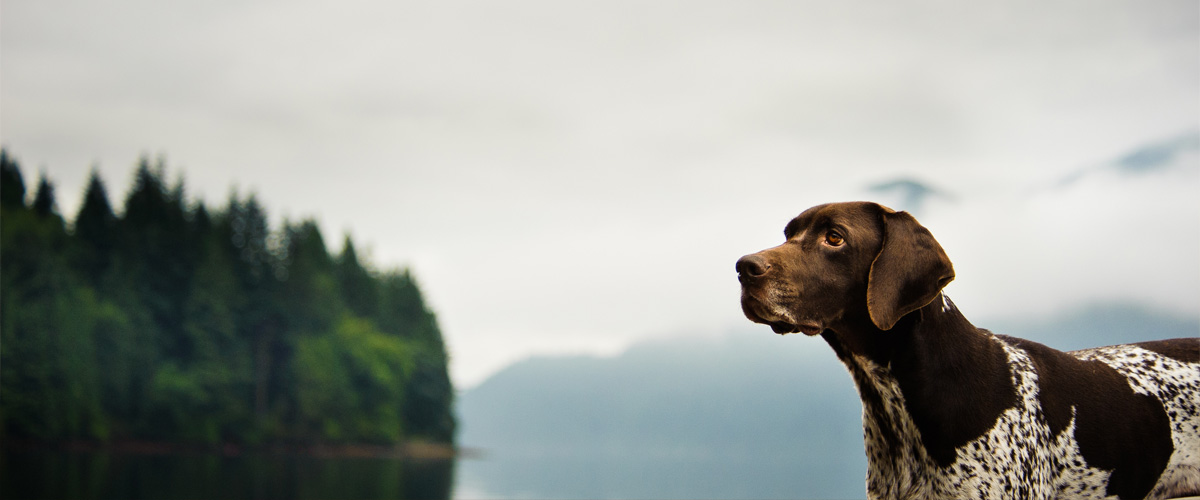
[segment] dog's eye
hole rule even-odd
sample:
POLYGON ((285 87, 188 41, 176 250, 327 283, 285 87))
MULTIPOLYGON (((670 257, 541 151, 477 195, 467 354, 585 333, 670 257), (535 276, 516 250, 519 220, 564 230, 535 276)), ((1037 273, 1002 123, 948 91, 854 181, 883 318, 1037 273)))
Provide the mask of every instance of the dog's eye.
POLYGON ((844 242, 844 239, 842 235, 836 231, 828 231, 825 236, 825 242, 829 245, 835 247, 841 246, 844 242))

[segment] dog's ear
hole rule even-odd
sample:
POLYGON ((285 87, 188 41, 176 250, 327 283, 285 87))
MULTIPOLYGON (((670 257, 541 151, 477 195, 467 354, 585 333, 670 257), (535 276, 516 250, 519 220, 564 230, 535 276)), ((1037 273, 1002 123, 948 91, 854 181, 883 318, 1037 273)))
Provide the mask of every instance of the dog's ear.
POLYGON ((867 296, 868 311, 872 321, 879 329, 890 330, 901 317, 926 305, 935 299, 942 288, 954 278, 954 272, 950 261, 942 248, 927 229, 919 224, 910 214, 880 207, 882 226, 882 246, 871 266, 868 279, 867 296))

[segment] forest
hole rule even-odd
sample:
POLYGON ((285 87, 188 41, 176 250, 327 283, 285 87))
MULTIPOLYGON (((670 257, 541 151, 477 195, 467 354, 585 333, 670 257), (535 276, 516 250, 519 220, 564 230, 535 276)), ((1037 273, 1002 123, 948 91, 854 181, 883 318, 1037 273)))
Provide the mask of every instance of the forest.
POLYGON ((210 209, 201 201, 188 199, 182 175, 168 183, 165 160, 140 159, 121 207, 114 207, 98 171, 93 168, 77 214, 69 221, 58 212, 53 184, 42 175, 30 195, 18 164, 8 151, 0 153, 0 439, 33 442, 105 442, 139 440, 197 445, 348 444, 451 443, 454 437, 453 390, 447 371, 448 357, 435 316, 426 303, 411 271, 403 268, 379 270, 360 257, 348 235, 339 254, 331 254, 315 220, 287 221, 272 229, 266 208, 252 195, 231 194, 225 207, 210 209))

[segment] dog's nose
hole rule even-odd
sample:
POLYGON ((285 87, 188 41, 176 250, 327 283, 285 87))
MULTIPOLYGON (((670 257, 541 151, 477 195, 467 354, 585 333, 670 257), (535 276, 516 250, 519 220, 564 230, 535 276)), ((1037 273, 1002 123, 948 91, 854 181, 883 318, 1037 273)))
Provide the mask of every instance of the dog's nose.
POLYGON ((752 254, 744 256, 738 260, 735 267, 739 276, 745 278, 745 277, 756 278, 765 275, 771 266, 764 258, 756 254, 752 254))

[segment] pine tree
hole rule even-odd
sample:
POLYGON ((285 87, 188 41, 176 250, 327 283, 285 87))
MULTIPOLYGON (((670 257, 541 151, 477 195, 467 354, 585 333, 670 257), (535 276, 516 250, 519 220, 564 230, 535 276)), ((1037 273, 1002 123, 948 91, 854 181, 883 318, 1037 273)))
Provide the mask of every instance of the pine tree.
POLYGON ((344 241, 343 250, 337 261, 336 268, 337 277, 341 294, 346 305, 351 312, 361 318, 375 320, 379 309, 379 293, 377 284, 370 272, 360 261, 352 239, 347 235, 344 241))
POLYGON ((8 209, 20 209, 25 208, 25 187, 18 164, 8 153, 6 149, 0 149, 0 207, 8 209))
MULTIPOLYGON (((184 310, 183 333, 194 347, 192 356, 174 368, 188 384, 175 386, 186 390, 175 392, 167 403, 178 411, 173 412, 176 432, 185 438, 215 445, 224 437, 244 437, 242 430, 249 424, 250 408, 250 388, 253 374, 250 348, 238 338, 235 312, 243 300, 227 254, 221 248, 215 232, 202 233, 209 217, 202 205, 196 209, 197 233, 207 235, 201 242, 203 249, 184 310)), ((168 372, 167 381, 173 373, 168 372)))
MULTIPOLYGON (((3 347, 0 369, 0 432, 40 438, 90 437, 104 433, 105 424, 100 408, 98 376, 90 331, 96 309, 92 295, 77 282, 67 260, 68 237, 61 218, 55 211, 54 187, 43 175, 40 180, 32 211, 4 208, 4 221, 0 226, 0 247, 3 251, 0 268, 3 292, 0 296, 0 343, 3 347)), ((19 178, 19 167, 12 162, 9 178, 19 178)))
POLYGON ((280 415, 270 415, 272 404, 278 401, 283 389, 287 384, 287 364, 291 353, 283 338, 285 322, 280 301, 281 276, 275 272, 279 269, 278 253, 274 252, 269 241, 271 234, 266 212, 253 194, 243 201, 234 192, 217 231, 226 241, 234 274, 238 279, 242 303, 236 312, 239 340, 250 348, 253 361, 253 409, 260 426, 271 427, 280 415))
POLYGON ((164 435, 162 412, 168 410, 154 404, 161 400, 152 393, 156 374, 164 363, 175 362, 187 356, 191 347, 182 331, 182 299, 188 286, 189 274, 186 265, 177 258, 186 244, 183 238, 182 210, 169 197, 162 179, 166 167, 162 159, 152 166, 148 157, 144 156, 138 161, 131 189, 125 199, 123 215, 118 221, 117 265, 121 267, 114 286, 125 291, 121 298, 123 309, 135 312, 132 321, 143 326, 132 332, 123 332, 118 344, 130 347, 132 359, 137 360, 130 370, 130 425, 139 432, 164 435))
POLYGON ((39 177, 39 181, 32 206, 33 211, 40 217, 46 217, 57 216, 57 210, 55 196, 54 187, 43 174, 39 177))
POLYGON ((384 274, 380 279, 381 306, 379 323, 384 332, 398 336, 410 342, 413 347, 414 360, 413 370, 404 391, 405 399, 402 409, 406 430, 414 435, 440 442, 451 442, 456 426, 453 414, 453 388, 447 372, 448 359, 441 334, 434 315, 427 306, 416 282, 408 270, 384 274))
POLYGON ((290 330, 295 334, 307 335, 331 332, 345 311, 335 276, 334 262, 327 250, 321 233, 315 221, 307 220, 297 225, 286 225, 284 231, 287 249, 287 281, 284 290, 285 315, 290 330))
POLYGON ((99 288, 105 274, 110 268, 117 241, 116 236, 117 219, 109 202, 106 188, 97 171, 94 167, 89 176, 89 180, 80 209, 74 220, 75 251, 74 256, 75 267, 89 285, 95 288, 99 288))

